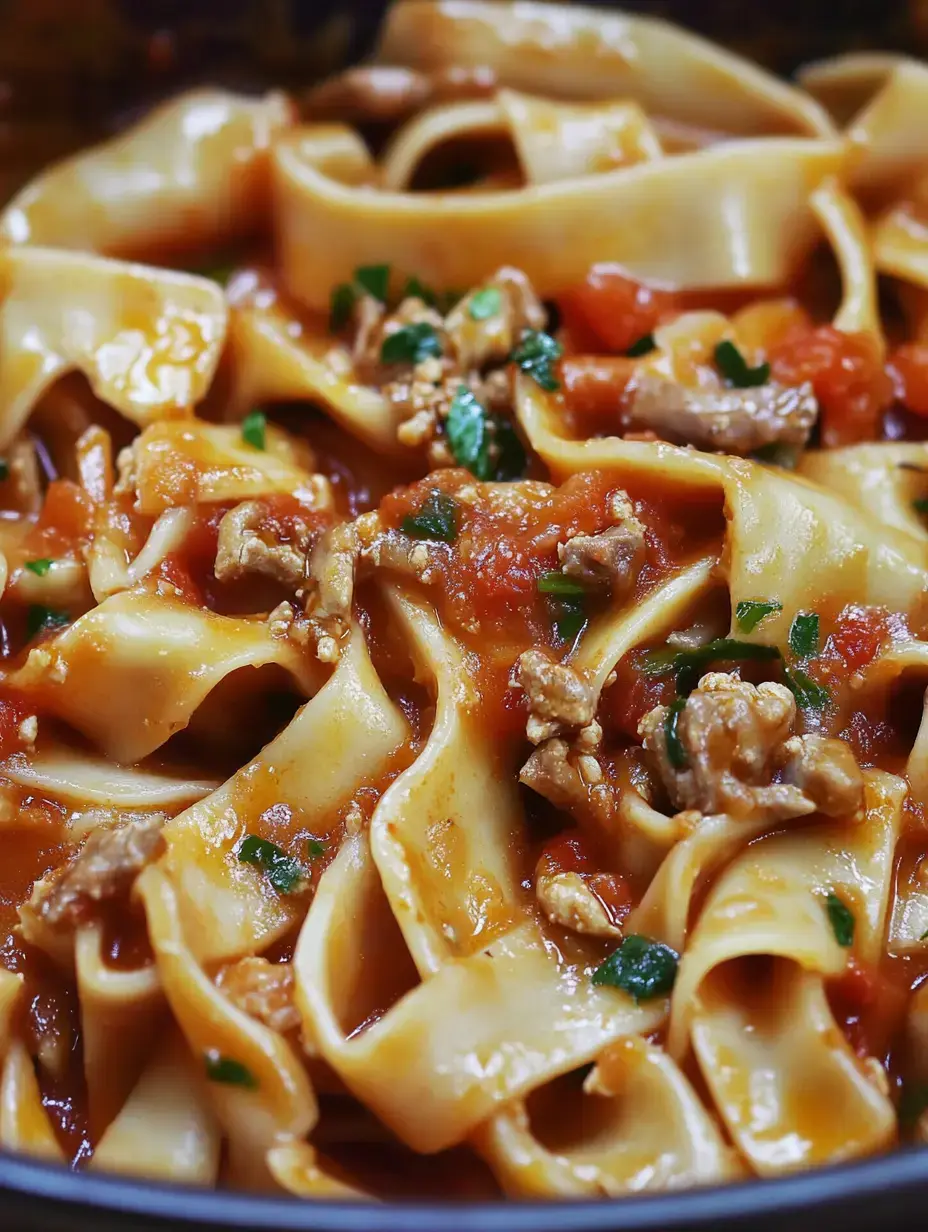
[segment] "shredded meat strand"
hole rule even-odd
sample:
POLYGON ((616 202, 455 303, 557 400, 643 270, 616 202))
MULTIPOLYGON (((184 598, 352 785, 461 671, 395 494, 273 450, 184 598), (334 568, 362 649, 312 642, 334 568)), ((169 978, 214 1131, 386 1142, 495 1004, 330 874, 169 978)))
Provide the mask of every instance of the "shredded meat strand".
POLYGON ((36 883, 28 906, 50 925, 79 924, 91 904, 128 896, 138 874, 165 850, 162 829, 168 817, 162 812, 139 816, 112 829, 97 829, 90 834, 81 849, 60 874, 47 883, 36 883))
POLYGON ((294 1000, 295 980, 290 963, 273 963, 262 957, 245 957, 223 970, 217 980, 218 987, 238 1008, 277 1032, 285 1033, 298 1027, 302 1021, 294 1000))
POLYGON ((688 698, 677 720, 676 733, 686 757, 686 769, 675 768, 668 753, 666 727, 668 708, 661 705, 644 716, 638 732, 654 760, 670 799, 676 809, 743 818, 761 811, 773 818, 786 819, 814 812, 817 805, 795 784, 773 782, 779 751, 788 738, 796 713, 795 699, 787 688, 771 682, 754 686, 726 673, 709 673, 688 698))
POLYGON ((776 443, 801 447, 805 445, 818 415, 818 406, 810 383, 791 388, 774 382, 755 388, 718 390, 692 389, 658 377, 644 376, 636 383, 628 410, 628 426, 656 431, 661 438, 673 442, 744 456, 764 446, 776 443))

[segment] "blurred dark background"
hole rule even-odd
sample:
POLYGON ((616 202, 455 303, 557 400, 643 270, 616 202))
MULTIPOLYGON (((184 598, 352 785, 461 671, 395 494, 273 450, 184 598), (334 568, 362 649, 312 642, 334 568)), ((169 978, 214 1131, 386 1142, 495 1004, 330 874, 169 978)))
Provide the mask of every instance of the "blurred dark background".
MULTIPOLYGON (((4 198, 43 164, 119 128, 159 98, 200 81, 250 90, 274 84, 297 90, 344 63, 366 53, 374 37, 386 0, 0 0, 0 199, 4 198)), ((672 19, 750 55, 784 74, 804 61, 846 49, 889 48, 928 55, 928 0, 638 0, 619 7, 672 19)))

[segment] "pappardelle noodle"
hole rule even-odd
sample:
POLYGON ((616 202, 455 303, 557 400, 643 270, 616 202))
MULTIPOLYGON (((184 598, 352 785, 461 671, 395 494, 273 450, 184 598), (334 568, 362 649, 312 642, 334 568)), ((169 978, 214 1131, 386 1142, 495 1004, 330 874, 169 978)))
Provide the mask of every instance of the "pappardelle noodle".
POLYGON ((373 59, 294 98, 199 89, 170 101, 114 139, 45 170, 0 213, 0 837, 0 1147, 97 1171, 322 1198, 599 1196, 785 1174, 928 1138, 928 719, 928 148, 923 133, 928 67, 893 55, 853 55, 808 67, 793 85, 658 19, 546 4, 403 0, 389 11, 373 59))

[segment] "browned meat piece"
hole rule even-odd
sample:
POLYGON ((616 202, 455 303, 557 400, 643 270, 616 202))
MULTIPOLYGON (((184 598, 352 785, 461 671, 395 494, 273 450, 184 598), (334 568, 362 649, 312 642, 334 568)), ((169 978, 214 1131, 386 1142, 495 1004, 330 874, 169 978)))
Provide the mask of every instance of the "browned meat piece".
POLYGON ((269 522, 269 507, 262 500, 251 500, 240 504, 225 514, 220 522, 214 571, 216 579, 222 582, 238 579, 248 574, 260 574, 271 578, 294 590, 302 584, 306 570, 306 555, 311 537, 309 524, 297 522, 294 528, 296 539, 292 542, 280 542, 267 529, 269 522))
POLYGON ((594 892, 590 885, 577 872, 561 872, 555 873, 537 872, 535 884, 536 898, 544 914, 551 923, 581 934, 603 937, 621 937, 621 930, 612 920, 603 902, 594 892))
POLYGON ((864 792, 863 776, 852 751, 844 741, 811 734, 789 739, 783 747, 782 775, 785 782, 793 784, 814 802, 817 810, 829 816, 846 816, 856 812, 863 806, 864 792))
POLYGON ((76 926, 84 918, 92 904, 127 896, 138 874, 164 850, 162 829, 167 819, 164 813, 152 813, 139 816, 112 829, 97 829, 90 834, 76 856, 53 878, 36 884, 31 898, 23 910, 30 911, 52 926, 65 925, 76 926))
POLYGON ((797 785, 773 782, 781 749, 790 734, 796 711, 794 697, 784 686, 767 682, 755 687, 723 672, 706 675, 680 712, 675 730, 686 759, 686 768, 677 769, 668 754, 666 724, 669 708, 660 706, 645 715, 638 728, 645 748, 651 753, 671 801, 677 809, 743 818, 761 811, 778 820, 814 813, 816 805, 797 785))
MULTIPOLYGON (((448 347, 443 318, 418 297, 406 297, 392 313, 386 313, 381 304, 370 296, 361 296, 355 308, 356 331, 353 352, 355 368, 361 380, 370 385, 382 386, 414 371, 412 364, 384 364, 380 358, 384 340, 408 325, 430 325, 439 337, 443 351, 447 354, 448 347)), ((438 372, 439 377, 443 369, 442 362, 433 357, 439 365, 438 372)), ((432 370, 436 363, 425 360, 432 370)))
POLYGON ((522 654, 519 660, 519 682, 528 697, 530 710, 526 731, 529 740, 537 744, 568 729, 577 729, 589 725, 594 717, 596 702, 593 688, 569 666, 553 662, 543 651, 533 649, 522 654))
POLYGON ((355 591, 355 571, 360 545, 355 522, 341 522, 321 537, 309 559, 309 577, 312 583, 311 599, 307 608, 317 620, 328 621, 340 632, 345 632, 351 617, 351 604, 355 591))
POLYGON ((715 390, 690 389, 662 378, 645 376, 638 383, 633 393, 628 413, 628 426, 654 430, 663 440, 744 456, 772 442, 804 447, 818 415, 818 405, 809 383, 790 388, 774 382, 755 388, 715 390))
POLYGON ((285 1033, 298 1027, 301 1021, 299 1012, 294 1002, 294 976, 290 963, 273 963, 262 957, 245 957, 224 969, 217 980, 218 987, 238 1008, 277 1032, 285 1033))
POLYGON ((646 545, 644 528, 632 512, 630 503, 625 501, 626 507, 622 521, 598 534, 574 536, 558 548, 564 574, 590 587, 608 590, 613 598, 621 598, 628 594, 634 586, 644 562, 646 545))
POLYGON ((528 278, 523 272, 513 267, 502 267, 484 283, 472 291, 453 308, 444 322, 452 348, 462 368, 466 370, 481 370, 494 363, 500 364, 506 362, 525 329, 540 330, 545 327, 547 315, 528 278), (471 309, 476 297, 488 291, 499 292, 499 310, 485 317, 474 318, 471 309))
POLYGON ((349 123, 380 122, 398 122, 429 106, 442 102, 490 97, 496 92, 497 84, 494 72, 486 67, 450 67, 426 73, 407 68, 384 65, 371 65, 351 68, 317 85, 306 96, 303 107, 304 116, 313 120, 336 120, 349 123))
POLYGON ((574 734, 570 742, 559 737, 547 739, 535 749, 522 768, 519 780, 558 808, 570 812, 579 819, 607 826, 616 805, 616 790, 606 779, 596 753, 603 734, 600 725, 594 721, 574 734))

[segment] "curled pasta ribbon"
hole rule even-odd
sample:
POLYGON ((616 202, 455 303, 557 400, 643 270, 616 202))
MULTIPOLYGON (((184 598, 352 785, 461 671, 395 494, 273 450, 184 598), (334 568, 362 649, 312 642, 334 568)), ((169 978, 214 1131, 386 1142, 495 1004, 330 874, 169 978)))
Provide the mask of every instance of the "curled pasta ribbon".
POLYGON ((409 736, 406 720, 386 693, 372 665, 360 629, 356 628, 331 677, 274 740, 217 790, 170 821, 164 831, 168 846, 161 864, 172 878, 187 937, 201 962, 215 961, 259 953, 298 923, 306 909, 305 897, 268 895, 260 872, 234 858, 234 846, 246 833, 262 833, 262 815, 272 805, 283 802, 300 818, 300 826, 326 826, 363 783, 384 773, 393 754, 409 736), (306 749, 316 750, 310 759, 306 749))
POLYGON ((507 1194, 518 1197, 618 1196, 626 1193, 734 1179, 744 1173, 733 1151, 725 1145, 720 1132, 675 1062, 660 1049, 640 1038, 630 1037, 618 1041, 603 1052, 583 1085, 582 1094, 558 1090, 556 1120, 562 1123, 574 1115, 577 1127, 574 1133, 559 1133, 555 1145, 545 1146, 533 1132, 531 1119, 521 1103, 496 1116, 475 1135, 475 1145, 490 1164, 507 1194), (595 1132, 583 1133, 587 1122, 595 1126, 595 1132))
POLYGON ((228 312, 223 293, 214 283, 184 274, 45 248, 11 246, 0 250, 0 351, 0 448, 8 444, 22 429, 38 399, 63 375, 75 370, 87 377, 95 394, 139 427, 159 417, 188 411, 205 397, 215 373, 225 338, 228 312))
POLYGON ((781 138, 741 142, 621 169, 508 191, 434 194, 394 193, 376 190, 377 169, 361 140, 349 129, 312 125, 287 134, 274 147, 277 238, 287 289, 310 309, 325 310, 330 287, 350 277, 356 267, 377 262, 388 251, 396 265, 439 287, 475 285, 505 263, 519 265, 541 295, 552 295, 583 280, 591 265, 607 260, 621 264, 636 278, 683 287, 781 285, 816 238, 817 226, 809 205, 809 191, 841 171, 846 151, 841 141, 781 138), (571 243, 562 243, 564 220, 570 218, 571 243))
POLYGON ((841 819, 770 837, 746 850, 715 883, 682 959, 674 992, 668 1048, 679 1059, 691 1044, 718 1110, 742 1154, 760 1175, 871 1153, 884 1147, 896 1134, 895 1112, 887 1095, 853 1053, 828 1008, 822 978, 842 972, 848 959, 826 911, 826 897, 832 893, 854 908, 856 949, 862 961, 876 961, 881 953, 906 784, 890 774, 868 771, 863 819, 841 819), (753 982, 748 968, 738 968, 737 959, 761 954, 773 959, 773 979, 753 982), (808 1083, 814 1080, 817 1090, 828 1091, 828 1116, 820 1117, 807 1100, 808 1083))
POLYGON ((501 7, 485 0, 403 0, 389 9, 376 55, 383 62, 430 70, 452 66, 487 67, 503 85, 558 98, 636 100, 650 113, 732 135, 794 133, 811 136, 829 136, 834 130, 827 112, 809 96, 737 56, 697 36, 649 17, 570 6, 528 2, 501 7))
POLYGON ((194 713, 214 688, 239 669, 275 666, 284 670, 301 693, 311 694, 319 684, 320 666, 285 639, 273 637, 266 622, 222 616, 174 600, 128 591, 103 601, 44 647, 31 652, 24 665, 10 676, 11 683, 31 689, 46 712, 59 716, 90 738, 107 756, 126 765, 143 759, 188 725, 194 713), (95 700, 102 681, 112 703, 103 710, 95 700))
POLYGON ((0 236, 6 243, 46 245, 138 260, 167 251, 192 252, 226 244, 254 233, 266 219, 269 207, 268 152, 271 140, 291 122, 294 111, 284 94, 274 92, 256 100, 215 88, 187 92, 157 109, 125 133, 48 168, 17 195, 0 216, 0 236))
POLYGON ((186 943, 181 925, 176 892, 164 870, 152 865, 139 876, 136 889, 145 907, 149 934, 165 996, 195 1058, 201 1059, 205 1073, 209 1057, 228 1059, 243 1067, 251 1079, 247 1087, 214 1081, 208 1084, 209 1097, 216 1117, 228 1141, 232 1166, 239 1177, 254 1186, 266 1186, 269 1179, 265 1154, 275 1145, 307 1136, 319 1118, 315 1097, 304 1067, 290 1044, 281 1036, 235 1007, 223 996, 196 961, 186 943))
POLYGON ((41 1094, 32 1059, 21 1041, 14 1038, 7 1049, 0 1076, 0 1145, 7 1150, 22 1153, 60 1164, 66 1163, 64 1154, 56 1138, 48 1115, 42 1103, 41 1094))

